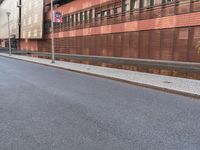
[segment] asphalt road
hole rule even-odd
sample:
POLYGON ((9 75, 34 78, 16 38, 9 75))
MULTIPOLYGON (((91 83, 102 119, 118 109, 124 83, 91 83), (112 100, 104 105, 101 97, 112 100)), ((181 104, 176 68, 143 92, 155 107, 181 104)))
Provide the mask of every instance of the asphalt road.
POLYGON ((17 60, 0 57, 0 150, 200 150, 200 101, 190 98, 127 84, 110 80, 81 74, 17 60))

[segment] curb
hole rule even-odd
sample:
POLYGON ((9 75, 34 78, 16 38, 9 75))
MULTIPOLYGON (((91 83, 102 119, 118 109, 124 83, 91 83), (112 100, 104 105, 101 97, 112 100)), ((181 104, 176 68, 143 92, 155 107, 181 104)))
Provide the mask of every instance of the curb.
POLYGON ((113 77, 108 77, 110 76, 102 75, 93 73, 83 72, 85 71, 80 71, 72 69, 66 68, 61 67, 52 65, 50 64, 46 64, 38 62, 35 62, 30 60, 26 60, 19 58, 15 58, 11 56, 7 56, 3 55, 0 54, 0 56, 13 59, 20 60, 26 62, 38 64, 49 67, 51 67, 64 70, 70 71, 83 74, 88 75, 89 75, 102 78, 109 79, 130 84, 142 87, 149 88, 165 92, 169 93, 176 94, 183 96, 189 97, 197 99, 200 99, 200 95, 186 92, 181 91, 172 89, 166 88, 161 87, 147 84, 143 83, 133 82, 135 81, 130 81, 126 80, 113 77))

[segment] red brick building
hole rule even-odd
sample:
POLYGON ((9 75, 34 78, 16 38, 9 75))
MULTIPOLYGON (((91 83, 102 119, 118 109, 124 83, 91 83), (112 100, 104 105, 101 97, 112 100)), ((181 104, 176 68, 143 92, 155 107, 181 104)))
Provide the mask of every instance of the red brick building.
MULTIPOLYGON (((149 59, 168 60, 196 62, 200 62, 200 58, 195 47, 200 38, 200 0, 60 0, 62 1, 57 0, 54 10, 62 12, 63 16, 63 24, 55 24, 55 49, 57 53, 67 53, 89 55, 94 55, 107 56, 149 59)), ((44 52, 51 52, 50 14, 50 0, 46 0, 45 5, 44 34, 44 38, 36 40, 21 40, 21 47, 24 49, 29 49, 44 52)))

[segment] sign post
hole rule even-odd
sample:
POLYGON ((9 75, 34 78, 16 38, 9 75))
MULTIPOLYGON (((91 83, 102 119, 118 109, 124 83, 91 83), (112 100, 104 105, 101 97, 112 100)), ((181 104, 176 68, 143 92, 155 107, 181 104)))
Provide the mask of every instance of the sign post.
POLYGON ((53 5, 53 0, 51 0, 51 28, 52 42, 52 63, 55 63, 55 56, 54 43, 54 18, 53 5))
POLYGON ((51 26, 52 40, 52 63, 55 63, 55 54, 54 39, 54 22, 57 23, 62 23, 62 14, 59 12, 54 12, 53 7, 53 0, 51 0, 51 26))

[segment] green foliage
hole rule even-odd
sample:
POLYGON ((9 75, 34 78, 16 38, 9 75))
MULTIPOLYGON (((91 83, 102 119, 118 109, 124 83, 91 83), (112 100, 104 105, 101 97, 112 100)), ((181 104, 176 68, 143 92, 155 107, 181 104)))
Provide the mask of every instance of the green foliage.
POLYGON ((199 41, 196 46, 196 48, 199 55, 200 53, 200 41, 199 41))

